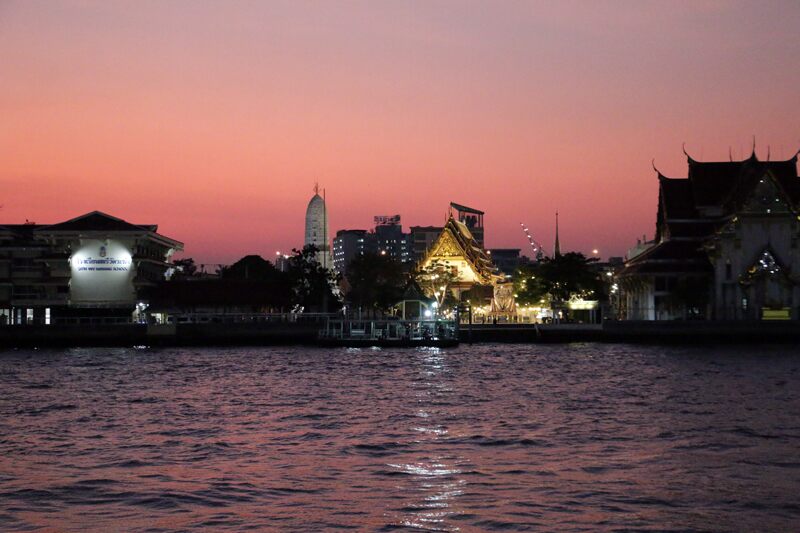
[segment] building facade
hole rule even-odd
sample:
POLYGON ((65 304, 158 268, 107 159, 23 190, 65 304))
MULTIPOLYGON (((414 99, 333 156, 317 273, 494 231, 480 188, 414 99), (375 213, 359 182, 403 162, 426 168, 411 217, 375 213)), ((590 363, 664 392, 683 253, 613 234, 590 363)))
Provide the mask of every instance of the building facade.
POLYGON ((688 157, 688 178, 675 180, 658 173, 659 195, 655 240, 638 247, 637 255, 630 257, 618 277, 621 290, 620 313, 624 318, 648 320, 695 319, 735 320, 800 319, 800 179, 797 174, 797 156, 787 161, 759 161, 755 153, 744 161, 700 162, 688 157))
POLYGON ((375 226, 374 233, 378 253, 388 256, 402 263, 407 263, 413 260, 413 256, 411 252, 411 245, 410 234, 403 233, 400 221, 400 215, 395 215, 390 217, 382 216, 378 216, 374 217, 375 226))
POLYGON ((427 252, 434 244, 443 230, 444 226, 411 226, 409 239, 411 253, 414 261, 419 262, 424 258, 427 252))
POLYGON ((496 249, 491 249, 487 251, 491 258, 493 263, 499 270, 503 274, 507 276, 513 276, 518 267, 529 262, 528 258, 521 255, 521 249, 498 248, 496 249))
POLYGON ((352 230, 341 230, 337 232, 333 242, 333 260, 336 271, 344 275, 347 273, 347 268, 352 260, 357 257, 367 254, 377 252, 377 244, 373 234, 366 230, 360 229, 354 229, 352 230))
POLYGON ((129 321, 133 313, 144 310, 143 294, 165 277, 173 253, 183 249, 182 243, 159 234, 155 225, 136 225, 97 211, 67 221, 51 225, 0 225, 0 324, 48 324, 93 317, 116 321, 129 321))

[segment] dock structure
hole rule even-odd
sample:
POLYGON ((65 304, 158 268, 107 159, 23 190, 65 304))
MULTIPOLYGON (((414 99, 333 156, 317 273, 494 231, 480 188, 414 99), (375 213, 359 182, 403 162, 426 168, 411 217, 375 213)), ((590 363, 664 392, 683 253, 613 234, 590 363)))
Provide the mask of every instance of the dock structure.
POLYGON ((400 320, 395 319, 328 319, 324 328, 320 332, 319 337, 320 343, 324 345, 357 346, 456 346, 459 342, 459 330, 457 322, 451 320, 429 319, 400 320))

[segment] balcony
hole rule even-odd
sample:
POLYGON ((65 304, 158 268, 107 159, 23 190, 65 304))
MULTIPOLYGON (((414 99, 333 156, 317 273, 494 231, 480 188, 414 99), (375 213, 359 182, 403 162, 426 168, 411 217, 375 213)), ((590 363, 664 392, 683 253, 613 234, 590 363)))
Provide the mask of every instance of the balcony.
POLYGON ((41 266, 29 266, 26 265, 22 266, 12 266, 10 274, 12 279, 35 279, 40 278, 44 276, 44 271, 41 266))
POLYGON ((23 293, 21 294, 14 294, 10 301, 11 305, 17 307, 24 307, 28 306, 32 307, 41 306, 52 306, 67 305, 69 301, 69 294, 37 294, 23 293))

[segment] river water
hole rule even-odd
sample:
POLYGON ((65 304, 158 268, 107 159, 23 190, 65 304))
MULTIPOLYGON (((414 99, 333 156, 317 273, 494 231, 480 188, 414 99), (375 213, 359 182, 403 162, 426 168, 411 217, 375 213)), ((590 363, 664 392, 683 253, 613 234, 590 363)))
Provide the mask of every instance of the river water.
POLYGON ((248 530, 314 531, 338 528, 363 530, 504 531, 527 530, 790 531, 800 529, 800 349, 781 347, 654 347, 625 345, 577 344, 552 346, 478 345, 447 349, 321 349, 307 348, 85 349, 0 352, 0 531, 125 531, 248 530))

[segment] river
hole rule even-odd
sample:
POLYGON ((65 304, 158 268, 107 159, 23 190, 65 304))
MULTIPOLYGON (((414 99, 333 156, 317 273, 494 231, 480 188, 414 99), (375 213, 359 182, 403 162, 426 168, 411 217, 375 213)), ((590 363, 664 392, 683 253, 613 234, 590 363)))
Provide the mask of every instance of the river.
POLYGON ((325 349, 293 347, 254 348, 21 350, 0 352, 0 531, 316 531, 328 529, 466 531, 595 531, 618 530, 697 531, 792 531, 800 525, 800 349, 789 347, 664 347, 604 344, 464 346, 453 349, 325 349))

